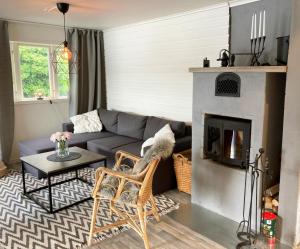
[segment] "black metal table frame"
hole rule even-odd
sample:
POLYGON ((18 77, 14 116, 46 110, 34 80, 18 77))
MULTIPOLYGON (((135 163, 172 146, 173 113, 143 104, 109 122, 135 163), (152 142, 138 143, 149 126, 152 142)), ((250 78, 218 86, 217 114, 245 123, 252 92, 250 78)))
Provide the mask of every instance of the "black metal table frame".
MULTIPOLYGON (((24 195, 41 207, 49 213, 53 214, 65 209, 69 208, 73 206, 92 199, 92 197, 91 196, 80 200, 78 201, 55 210, 53 210, 52 193, 52 189, 51 189, 53 186, 60 185, 67 182, 75 180, 79 180, 91 186, 92 186, 92 183, 87 181, 84 179, 79 177, 78 172, 78 170, 89 167, 88 164, 81 165, 75 166, 77 167, 68 168, 49 173, 47 175, 47 185, 28 191, 26 189, 25 168, 24 165, 27 162, 21 161, 22 167, 23 190, 23 195, 24 195), (30 194, 36 192, 40 191, 48 188, 49 193, 48 197, 49 203, 49 209, 42 203, 37 199, 32 197, 30 194), (51 183, 51 177, 71 172, 72 172, 75 171, 75 177, 65 180, 59 182, 51 183)), ((104 162, 104 167, 107 167, 107 162, 106 158, 105 158, 93 163, 104 162)), ((29 164, 31 166, 35 168, 34 166, 29 164)))

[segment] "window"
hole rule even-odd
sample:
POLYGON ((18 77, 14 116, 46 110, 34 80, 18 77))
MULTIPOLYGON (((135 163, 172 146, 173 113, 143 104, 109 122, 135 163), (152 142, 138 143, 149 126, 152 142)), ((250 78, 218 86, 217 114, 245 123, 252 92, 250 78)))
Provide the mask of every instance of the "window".
MULTIPOLYGON (((57 45, 50 45, 32 44, 15 42, 11 42, 12 61, 13 69, 14 83, 15 101, 19 101, 41 99, 52 99, 65 98, 68 96, 69 88, 69 74, 55 74, 50 59, 50 55, 55 47, 57 45)), ((67 70, 68 67, 68 62, 66 61, 65 66, 67 70)))

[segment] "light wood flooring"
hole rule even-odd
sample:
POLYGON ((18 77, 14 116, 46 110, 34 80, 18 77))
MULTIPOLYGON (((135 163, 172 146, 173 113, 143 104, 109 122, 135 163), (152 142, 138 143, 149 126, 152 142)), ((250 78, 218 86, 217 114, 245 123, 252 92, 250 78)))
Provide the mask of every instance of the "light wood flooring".
MULTIPOLYGON (((159 224, 155 221, 150 222, 147 226, 151 249, 223 249, 226 248, 183 225, 168 215, 162 216, 159 224)), ((91 249, 140 249, 144 248, 142 239, 131 229, 118 235, 100 242, 95 243, 93 246, 86 248, 91 249)), ((177 202, 184 206, 190 204, 190 195, 176 191, 178 190, 173 190, 166 193, 167 196, 177 202)))
MULTIPOLYGON (((159 223, 154 222, 148 223, 148 234, 151 246, 151 249, 218 249, 223 249, 225 248, 186 227, 175 221, 171 218, 167 216, 164 216, 159 223)), ((144 248, 142 239, 132 230, 129 230, 111 238, 98 243, 93 246, 87 248, 91 249, 140 249, 144 248)))
MULTIPOLYGON (((151 245, 151 249, 219 249, 223 248, 235 249, 237 244, 240 242, 236 236, 236 230, 238 226, 238 223, 198 206, 191 204, 190 195, 182 193, 177 190, 172 190, 164 194, 180 204, 180 208, 166 215, 161 217, 161 221, 158 223, 155 221, 148 223, 148 234, 151 245)), ((142 249, 144 248, 142 239, 131 229, 104 241, 99 242, 92 246, 84 249, 142 249)), ((263 243, 258 243, 256 249, 269 249, 270 247, 263 243)), ((292 248, 279 244, 278 244, 272 249, 290 249, 292 248)))

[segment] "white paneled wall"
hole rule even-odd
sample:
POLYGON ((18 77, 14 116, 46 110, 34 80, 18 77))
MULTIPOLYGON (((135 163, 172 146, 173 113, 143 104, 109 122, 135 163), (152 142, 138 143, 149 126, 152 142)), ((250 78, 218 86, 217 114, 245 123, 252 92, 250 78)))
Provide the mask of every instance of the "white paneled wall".
POLYGON ((229 8, 225 4, 210 9, 191 12, 159 19, 143 23, 121 27, 104 31, 108 104, 108 108, 142 114, 158 116, 189 122, 192 120, 192 74, 188 72, 188 67, 201 66, 204 57, 209 57, 212 67, 220 64, 216 61, 221 48, 228 48, 229 24, 229 8))

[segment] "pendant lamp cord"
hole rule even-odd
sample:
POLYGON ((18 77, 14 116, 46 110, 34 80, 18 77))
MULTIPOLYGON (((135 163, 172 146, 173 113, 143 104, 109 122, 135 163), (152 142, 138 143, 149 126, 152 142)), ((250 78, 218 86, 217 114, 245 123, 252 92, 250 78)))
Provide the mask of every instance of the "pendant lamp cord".
POLYGON ((65 20, 65 14, 63 14, 64 20, 64 31, 65 37, 65 41, 67 41, 66 37, 66 33, 65 20))

